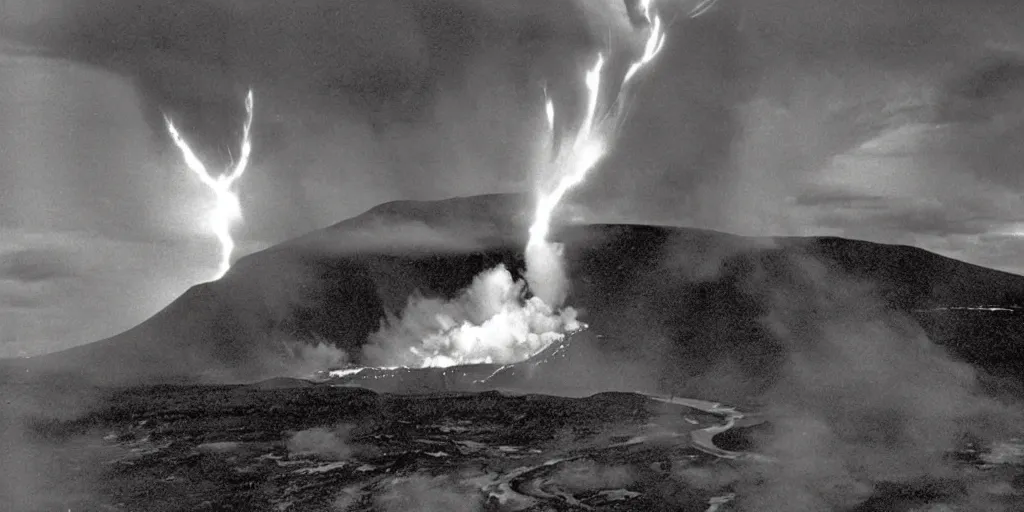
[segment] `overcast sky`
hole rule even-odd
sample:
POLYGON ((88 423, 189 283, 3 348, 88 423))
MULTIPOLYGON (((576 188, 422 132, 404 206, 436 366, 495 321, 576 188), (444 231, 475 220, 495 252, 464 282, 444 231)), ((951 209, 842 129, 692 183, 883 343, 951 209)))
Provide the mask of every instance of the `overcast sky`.
MULTIPOLYGON (((529 162, 538 141, 545 87, 570 120, 584 73, 598 50, 609 53, 608 80, 617 75, 640 50, 646 33, 631 25, 620 0, 299 0, 198 0, 150 3, 139 0, 4 0, 0 32, 0 357, 45 352, 100 339, 135 325, 217 270, 217 246, 202 222, 213 198, 184 166, 161 124, 161 112, 172 116, 214 169, 237 155, 245 89, 254 88, 254 161, 239 186, 246 219, 236 230, 244 254, 340 221, 386 201, 529 189, 529 162)), ((685 19, 695 0, 654 2, 671 23, 666 49, 638 88, 625 129, 612 154, 574 198, 596 219, 666 223, 764 235, 831 235, 913 245, 980 265, 1023 273, 1024 190, 1024 9, 1007 0, 722 0, 704 17, 685 19)))

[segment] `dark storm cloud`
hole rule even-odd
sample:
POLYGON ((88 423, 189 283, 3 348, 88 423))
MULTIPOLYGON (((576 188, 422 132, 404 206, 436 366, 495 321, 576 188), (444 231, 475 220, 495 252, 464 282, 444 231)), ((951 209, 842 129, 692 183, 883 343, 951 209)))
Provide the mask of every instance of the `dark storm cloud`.
MULTIPOLYGON (((1020 144, 1024 137, 1024 117, 1021 113, 1024 106, 1024 88, 1017 91, 1016 97, 1006 99, 987 109, 993 112, 973 122, 963 122, 951 125, 932 139, 922 153, 921 160, 938 171, 947 169, 976 176, 987 182, 1024 191, 1024 173, 1020 173, 1020 164, 1024 159, 1024 145, 1020 144)), ((972 115, 981 115, 981 109, 974 109, 972 115)))
POLYGON ((582 6, 572 2, 517 4, 456 0, 370 0, 339 2, 332 0, 270 1, 196 0, 168 3, 121 0, 100 5, 77 2, 52 3, 51 15, 38 25, 21 25, 14 16, 9 33, 46 51, 99 65, 132 76, 142 92, 146 116, 155 132, 163 132, 162 110, 170 111, 198 142, 204 153, 220 161, 228 161, 227 148, 236 145, 243 109, 240 98, 248 86, 288 93, 283 101, 317 106, 322 130, 333 123, 331 117, 356 112, 378 131, 392 124, 427 119, 441 89, 460 88, 474 57, 497 48, 513 48, 509 57, 518 88, 539 78, 530 66, 553 45, 591 47, 595 40, 585 25, 582 6))
POLYGON ((951 98, 959 98, 977 103, 983 101, 995 99, 1022 89, 1024 85, 1024 52, 1016 52, 994 48, 992 54, 986 56, 970 68, 952 77, 943 88, 943 92, 951 98))
POLYGON ((78 272, 74 263, 67 254, 59 251, 40 249, 27 249, 0 255, 0 279, 12 280, 29 283, 63 278, 76 277, 78 272))
MULTIPOLYGON (((834 0, 731 1, 712 15, 672 26, 666 50, 639 90, 626 131, 583 195, 585 202, 614 205, 638 217, 738 231, 788 231, 799 219, 773 218, 762 226, 761 219, 772 216, 793 192, 819 180, 834 158, 901 127, 942 122, 942 113, 955 99, 944 91, 952 81, 981 72, 980 60, 997 51, 995 42, 1020 41, 1023 35, 1015 29, 1024 18, 1015 3, 999 0, 978 3, 956 0, 895 2, 834 0)), ((985 137, 957 125, 952 128, 957 144, 933 140, 922 146, 910 144, 885 150, 890 154, 900 151, 923 161, 928 156, 953 149, 972 152, 967 141, 985 137)), ((997 140, 986 141, 987 161, 1020 161, 1006 145, 1012 137, 1004 128, 997 140)), ((972 162, 970 173, 991 174, 972 162)), ((1008 108, 1005 93, 992 104, 1008 108)), ((1001 90, 1013 88, 1006 78, 1001 90)))
MULTIPOLYGON (((102 6, 58 2, 43 25, 16 25, 22 40, 124 73, 136 81, 152 132, 166 146, 160 111, 168 110, 213 161, 227 163, 238 144, 243 90, 251 84, 257 89, 256 161, 274 169, 246 179, 265 207, 254 214, 252 225, 280 225, 277 232, 343 218, 390 198, 427 198, 524 188, 532 118, 539 117, 540 87, 547 84, 563 110, 570 115, 581 87, 579 63, 601 49, 628 53, 640 38, 626 2, 500 2, 484 0, 431 0, 256 2, 204 0, 159 4, 122 0, 102 6), (346 198, 349 209, 325 207, 322 193, 346 198)), ((643 220, 677 221, 740 229, 720 222, 745 202, 762 206, 783 201, 802 180, 811 179, 834 156, 850 150, 900 123, 938 119, 954 93, 922 98, 927 87, 962 90, 975 74, 1006 89, 1014 81, 999 64, 978 64, 993 51, 992 40, 1012 39, 1015 15, 1010 0, 965 1, 724 0, 694 21, 684 16, 696 2, 655 2, 671 23, 667 48, 637 91, 624 134, 579 199, 614 206, 643 220), (744 197, 741 187, 765 190, 755 202, 744 197)))

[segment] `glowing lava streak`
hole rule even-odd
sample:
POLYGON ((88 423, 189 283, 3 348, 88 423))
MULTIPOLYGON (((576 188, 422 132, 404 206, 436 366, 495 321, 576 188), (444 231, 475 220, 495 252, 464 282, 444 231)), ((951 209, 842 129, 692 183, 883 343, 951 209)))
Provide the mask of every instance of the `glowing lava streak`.
MULTIPOLYGON (((553 161, 551 172, 558 177, 555 185, 551 190, 539 193, 533 223, 529 230, 529 240, 526 248, 527 278, 532 292, 552 307, 560 306, 566 295, 566 278, 561 261, 560 246, 548 242, 551 220, 555 209, 567 192, 585 179, 589 171, 597 165, 607 152, 609 143, 618 125, 623 109, 623 99, 634 77, 658 55, 663 48, 666 38, 660 16, 651 16, 649 0, 644 0, 641 5, 645 17, 650 23, 650 32, 641 56, 628 67, 612 107, 599 119, 597 113, 598 102, 601 95, 602 75, 605 59, 604 54, 599 54, 596 63, 585 75, 585 84, 587 91, 587 102, 585 116, 571 143, 563 145, 553 161)), ((544 105, 549 129, 554 135, 555 108, 549 97, 544 105)))
POLYGON ((230 259, 236 245, 230 231, 232 223, 242 218, 242 210, 238 196, 232 189, 233 184, 242 176, 248 166, 251 150, 250 130, 253 118, 253 96, 251 88, 245 98, 246 118, 244 126, 240 158, 228 172, 215 176, 211 175, 204 164, 196 155, 168 117, 164 114, 164 119, 172 139, 181 152, 187 166, 199 177, 200 181, 214 192, 216 203, 209 215, 210 228, 218 239, 221 247, 221 256, 218 273, 214 280, 220 279, 230 269, 230 259))

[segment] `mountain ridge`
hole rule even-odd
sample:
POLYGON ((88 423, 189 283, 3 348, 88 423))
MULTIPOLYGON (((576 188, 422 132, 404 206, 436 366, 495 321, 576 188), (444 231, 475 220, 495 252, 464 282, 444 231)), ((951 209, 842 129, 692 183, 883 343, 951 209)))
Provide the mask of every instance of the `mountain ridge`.
MULTIPOLYGON (((392 202, 373 208, 366 213, 240 259, 223 280, 194 286, 163 310, 136 327, 108 339, 18 362, 29 369, 25 373, 75 372, 105 384, 177 381, 249 381, 293 372, 289 342, 305 345, 323 340, 347 352, 356 364, 368 335, 378 330, 385 315, 401 312, 413 292, 450 299, 482 271, 503 264, 516 279, 522 276, 527 213, 525 196, 500 194, 434 201, 392 202)), ((552 235, 564 245, 573 286, 567 303, 581 310, 584 321, 619 345, 602 347, 608 357, 641 362, 676 357, 713 361, 724 355, 704 340, 719 337, 739 355, 770 363, 774 336, 765 331, 764 319, 771 315, 780 294, 815 311, 844 292, 845 283, 852 283, 874 308, 910 316, 916 310, 940 307, 1024 303, 1024 277, 964 263, 916 248, 828 237, 747 237, 691 228, 619 224, 578 224, 563 214, 552 235), (634 347, 624 339, 641 339, 634 347)), ((929 330, 950 334, 980 363, 991 364, 978 343, 959 340, 971 329, 930 321, 929 330)), ((1011 336, 1003 354, 1014 354, 1020 344, 1019 328, 1010 325, 1011 336)))

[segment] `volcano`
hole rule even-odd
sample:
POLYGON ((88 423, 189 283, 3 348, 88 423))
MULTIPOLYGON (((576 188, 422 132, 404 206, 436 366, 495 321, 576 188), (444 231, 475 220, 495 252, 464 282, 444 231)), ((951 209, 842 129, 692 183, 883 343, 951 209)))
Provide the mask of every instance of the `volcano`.
POLYGON ((112 338, 47 355, 3 362, 5 414, 1 496, 20 510, 86 509, 155 510, 909 510, 930 505, 968 510, 1019 510, 1024 504, 1024 400, 1024 277, 954 261, 916 248, 834 238, 746 237, 684 227, 599 223, 569 213, 556 220, 551 238, 562 245, 571 288, 567 300, 583 323, 526 360, 436 367, 373 367, 364 348, 386 320, 400 318, 411 296, 450 300, 466 290, 481 273, 500 266, 522 278, 530 199, 519 195, 488 195, 429 202, 400 201, 380 205, 364 214, 241 259, 218 281, 197 285, 145 323, 112 338))
MULTIPOLYGON (((567 303, 577 308, 590 328, 572 338, 581 345, 571 372, 580 383, 590 378, 587 368, 618 368, 593 383, 598 388, 637 386, 664 391, 721 364, 737 365, 754 386, 764 386, 787 350, 768 324, 779 305, 823 320, 841 303, 843 314, 903 323, 902 329, 918 330, 956 357, 991 375, 1019 379, 1024 373, 1024 338, 1018 305, 1024 304, 1024 277, 967 264, 915 248, 828 237, 745 237, 683 227, 571 222, 562 218, 553 238, 564 245, 572 287, 567 303), (629 367, 643 374, 629 375, 629 367)), ((359 366, 362 346, 387 313, 399 313, 414 290, 428 297, 452 298, 482 271, 502 263, 518 278, 522 273, 529 198, 518 195, 488 195, 429 202, 401 201, 384 204, 354 218, 240 259, 222 280, 195 286, 158 314, 129 331, 98 342, 18 362, 20 377, 71 372, 101 385, 180 382, 244 382, 293 373, 287 342, 325 343, 347 352, 350 363, 359 366)), ((789 332, 790 337, 814 336, 812 324, 803 332, 789 332)))

